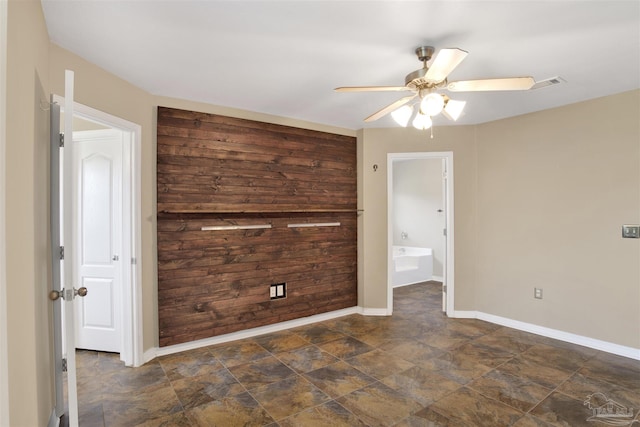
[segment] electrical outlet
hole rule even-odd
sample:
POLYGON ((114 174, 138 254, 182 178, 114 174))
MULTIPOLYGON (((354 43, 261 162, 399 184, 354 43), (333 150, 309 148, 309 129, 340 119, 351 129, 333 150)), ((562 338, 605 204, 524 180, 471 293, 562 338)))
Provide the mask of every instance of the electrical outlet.
POLYGON ((270 287, 270 299, 279 299, 286 298, 286 283, 279 283, 277 284, 271 284, 270 287))
POLYGON ((623 225, 622 228, 622 237, 625 238, 640 238, 640 226, 638 225, 623 225))
POLYGON ((542 299, 543 297, 543 293, 542 288, 534 288, 534 298, 538 299, 542 299))

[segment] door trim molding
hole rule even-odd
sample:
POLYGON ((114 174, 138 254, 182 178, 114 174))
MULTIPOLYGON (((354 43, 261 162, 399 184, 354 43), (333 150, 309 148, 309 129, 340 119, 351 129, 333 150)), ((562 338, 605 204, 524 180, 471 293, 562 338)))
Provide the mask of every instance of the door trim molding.
MULTIPOLYGON (((128 175, 130 193, 122 198, 131 201, 129 208, 131 223, 123 227, 123 234, 129 234, 131 243, 130 253, 126 258, 123 252, 123 260, 128 258, 132 261, 123 263, 123 274, 130 276, 131 287, 125 287, 123 294, 122 326, 123 346, 121 350, 121 358, 127 366, 140 366, 144 363, 143 356, 142 315, 142 295, 141 230, 141 139, 142 127, 137 124, 76 102, 74 102, 74 115, 86 120, 123 131, 125 135, 123 142, 123 175, 128 175)), ((55 95, 53 101, 63 105, 65 98, 55 95)))
POLYGON ((387 269, 387 313, 391 316, 393 309, 393 294, 392 275, 393 257, 392 253, 393 239, 393 160, 400 160, 441 159, 445 160, 446 180, 446 210, 445 227, 447 231, 446 238, 446 269, 445 274, 447 290, 446 297, 446 315, 453 316, 454 310, 454 232, 454 184, 453 152, 423 152, 387 153, 387 269))
POLYGON ((7 71, 7 14, 8 2, 0 0, 0 426, 9 426, 8 348, 6 288, 6 204, 6 184, 5 180, 6 170, 6 103, 7 93, 6 89, 7 71))

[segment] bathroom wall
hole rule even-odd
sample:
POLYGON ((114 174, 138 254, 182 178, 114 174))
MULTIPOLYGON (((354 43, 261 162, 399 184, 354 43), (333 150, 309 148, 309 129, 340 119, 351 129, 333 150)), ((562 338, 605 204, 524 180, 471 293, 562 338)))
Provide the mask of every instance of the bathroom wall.
POLYGON ((393 244, 401 246, 426 247, 433 249, 433 276, 437 279, 443 277, 444 245, 443 229, 445 226, 445 211, 437 212, 444 209, 443 200, 442 159, 424 159, 404 160, 395 159, 393 165, 393 244), (402 235, 403 230, 408 236, 403 240, 402 235))

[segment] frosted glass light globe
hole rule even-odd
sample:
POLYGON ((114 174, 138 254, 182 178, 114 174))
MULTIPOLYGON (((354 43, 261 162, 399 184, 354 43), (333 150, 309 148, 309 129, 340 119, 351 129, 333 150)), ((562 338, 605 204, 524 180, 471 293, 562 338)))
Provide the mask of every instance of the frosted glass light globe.
POLYGON ((428 116, 432 117, 438 114, 443 110, 444 106, 444 99, 440 94, 436 93, 431 93, 426 96, 422 99, 420 106, 421 111, 428 116))

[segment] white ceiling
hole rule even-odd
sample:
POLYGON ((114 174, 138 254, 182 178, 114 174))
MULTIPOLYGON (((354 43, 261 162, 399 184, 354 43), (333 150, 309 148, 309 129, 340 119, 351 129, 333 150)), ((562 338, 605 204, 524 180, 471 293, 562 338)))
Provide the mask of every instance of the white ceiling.
MULTIPOLYGON (((513 1, 312 1, 78 0, 41 0, 51 41, 153 94, 192 100, 352 129, 396 126, 389 116, 369 124, 362 122, 365 117, 406 94, 402 93, 334 93, 334 87, 361 85, 404 85, 404 76, 422 66, 413 52, 417 46, 458 47, 470 53, 450 76, 449 80, 520 76, 533 76, 537 81, 560 75, 567 83, 527 92, 451 93, 450 97, 467 101, 465 113, 456 123, 469 124, 485 122, 640 88, 640 1, 513 1)), ((453 124, 442 116, 434 120, 435 126, 453 124)))

